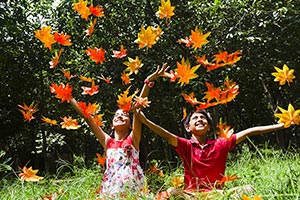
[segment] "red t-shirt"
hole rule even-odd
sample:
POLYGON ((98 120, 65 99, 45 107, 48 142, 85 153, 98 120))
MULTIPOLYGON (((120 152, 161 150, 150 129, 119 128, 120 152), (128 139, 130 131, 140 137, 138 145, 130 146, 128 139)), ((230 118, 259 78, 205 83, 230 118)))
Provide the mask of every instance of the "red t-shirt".
POLYGON ((182 160, 184 167, 184 189, 195 189, 199 190, 206 189, 211 189, 215 187, 216 181, 221 180, 224 175, 226 163, 228 152, 236 146, 236 136, 234 135, 228 140, 221 138, 213 140, 208 140, 202 149, 197 140, 192 139, 188 139, 177 137, 178 141, 178 145, 175 149, 180 156, 182 160))

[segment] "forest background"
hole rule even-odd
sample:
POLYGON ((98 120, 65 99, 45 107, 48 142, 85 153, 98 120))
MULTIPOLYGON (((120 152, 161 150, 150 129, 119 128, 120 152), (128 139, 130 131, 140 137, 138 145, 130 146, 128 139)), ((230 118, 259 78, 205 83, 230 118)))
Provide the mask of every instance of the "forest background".
MULTIPOLYGON (((286 108, 290 102, 298 110, 300 106, 300 14, 300 0, 279 0, 275 2, 271 0, 254 1, 248 0, 199 0, 189 1, 171 0, 175 15, 168 22, 155 16, 161 1, 145 0, 133 0, 93 1, 93 5, 101 5, 104 9, 105 17, 98 19, 93 35, 89 37, 85 36, 84 31, 89 22, 82 19, 72 8, 73 1, 63 0, 55 6, 51 0, 37 1, 24 0, 20 1, 0 1, 0 75, 1 79, 0 96, 0 121, 1 125, 0 138, 0 163, 8 161, 15 170, 26 164, 45 172, 55 172, 58 159, 73 161, 74 155, 84 157, 87 166, 96 159, 96 153, 104 153, 102 148, 88 128, 68 103, 60 103, 49 90, 52 82, 58 83, 61 77, 59 69, 70 69, 72 73, 89 77, 112 76, 112 84, 105 84, 101 79, 96 79, 101 91, 87 100, 100 103, 105 123, 104 129, 109 131, 111 119, 117 107, 117 95, 128 87, 123 85, 120 76, 124 68, 123 60, 116 60, 109 55, 115 49, 119 49, 121 43, 127 48, 129 57, 139 56, 144 65, 133 78, 132 88, 142 88, 144 79, 160 65, 167 63, 173 70, 182 57, 189 58, 193 66, 197 63, 193 58, 195 54, 205 54, 210 58, 220 51, 234 52, 238 50, 242 51, 242 59, 232 66, 224 69, 217 69, 212 72, 205 72, 204 68, 199 68, 199 77, 182 86, 164 78, 158 79, 149 94, 150 108, 144 109, 150 118, 167 129, 182 136, 188 137, 184 132, 181 122, 183 106, 191 109, 180 93, 194 92, 199 100, 206 89, 205 81, 209 81, 218 86, 227 75, 239 85, 239 94, 232 102, 209 108, 216 123, 221 118, 236 131, 242 130, 253 126, 278 123, 273 113, 278 112, 278 106, 286 108), (56 70, 49 68, 49 62, 53 56, 34 36, 34 31, 40 29, 42 25, 51 26, 60 32, 64 31, 72 36, 71 41, 77 44, 66 50, 56 70), (135 42, 141 26, 160 25, 164 32, 158 42, 149 49, 139 49, 135 42), (189 35, 196 26, 205 33, 210 31, 209 42, 199 50, 192 50, 177 42, 181 38, 189 35), (76 130, 69 130, 43 123, 39 117, 46 116, 57 119, 68 114, 79 120, 82 126, 76 130), (83 52, 82 46, 100 46, 107 51, 106 62, 102 64, 96 64, 77 52, 83 52), (295 71, 296 81, 282 86, 275 82, 271 73, 275 71, 274 66, 281 68, 285 64, 295 71), (29 104, 34 101, 39 104, 35 119, 29 123, 24 121, 18 105, 29 104)), ((141 148, 141 164, 145 167, 152 160, 177 161, 177 156, 167 143, 144 127, 141 148)), ((299 126, 294 126, 284 130, 262 136, 256 136, 246 143, 253 149, 252 142, 258 146, 267 144, 272 148, 299 152, 300 142, 299 126)), ((74 81, 74 97, 87 98, 80 96, 80 85, 74 81)), ((238 146, 235 151, 243 150, 238 146)))

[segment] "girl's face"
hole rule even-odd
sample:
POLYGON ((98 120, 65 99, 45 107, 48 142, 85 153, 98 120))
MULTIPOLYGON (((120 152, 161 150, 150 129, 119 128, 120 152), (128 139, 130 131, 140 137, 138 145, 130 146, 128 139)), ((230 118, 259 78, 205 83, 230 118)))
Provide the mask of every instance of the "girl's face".
POLYGON ((131 124, 131 122, 130 118, 129 113, 120 109, 118 109, 115 113, 115 114, 113 118, 113 127, 123 126, 129 128, 130 128, 131 124))
POLYGON ((204 114, 195 112, 195 114, 194 112, 190 118, 189 125, 185 127, 187 131, 192 133, 194 135, 201 135, 205 134, 210 130, 210 126, 206 117, 204 114))

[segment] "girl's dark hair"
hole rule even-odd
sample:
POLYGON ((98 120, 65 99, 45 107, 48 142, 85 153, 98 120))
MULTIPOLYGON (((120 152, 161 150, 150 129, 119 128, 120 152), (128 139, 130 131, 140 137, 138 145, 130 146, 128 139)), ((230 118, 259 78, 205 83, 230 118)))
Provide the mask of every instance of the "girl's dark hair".
POLYGON ((206 118, 208 122, 208 123, 211 127, 212 123, 212 118, 209 112, 204 109, 202 110, 191 110, 190 112, 184 120, 183 124, 185 125, 183 126, 188 126, 190 121, 191 116, 195 113, 199 113, 203 114, 206 118))

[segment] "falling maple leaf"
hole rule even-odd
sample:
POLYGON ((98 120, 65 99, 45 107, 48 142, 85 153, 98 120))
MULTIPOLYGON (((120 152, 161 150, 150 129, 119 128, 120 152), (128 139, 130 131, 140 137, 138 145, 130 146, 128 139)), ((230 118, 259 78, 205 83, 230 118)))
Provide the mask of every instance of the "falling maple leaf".
POLYGON ((191 38, 187 37, 185 39, 181 39, 183 38, 177 40, 177 41, 180 45, 182 43, 186 45, 186 47, 190 47, 192 45, 192 41, 191 38))
POLYGON ((76 104, 80 107, 82 112, 84 116, 89 117, 92 115, 96 114, 96 113, 99 109, 99 104, 95 103, 91 104, 91 103, 86 104, 86 102, 79 102, 76 104))
POLYGON ((62 99, 61 100, 61 102, 67 101, 68 102, 73 98, 72 96, 72 92, 73 88, 68 84, 70 83, 65 84, 67 85, 61 84, 58 86, 57 85, 53 83, 51 87, 50 88, 51 93, 52 93, 56 94, 56 98, 62 99))
POLYGON ((216 88, 213 83, 211 83, 205 82, 205 83, 207 87, 207 91, 203 93, 206 95, 201 99, 207 99, 207 102, 210 102, 215 99, 217 101, 221 100, 220 99, 220 95, 221 91, 220 87, 218 87, 216 88))
POLYGON ((60 123, 61 127, 68 130, 75 130, 79 128, 80 128, 80 124, 79 126, 78 123, 76 119, 74 119, 70 116, 68 117, 66 116, 62 118, 63 122, 60 123))
POLYGON ((53 120, 44 116, 42 116, 41 120, 48 124, 53 125, 57 125, 57 121, 55 120, 53 120))
POLYGON ((113 49, 113 53, 112 57, 118 58, 122 58, 127 56, 127 51, 122 44, 120 47, 120 51, 114 50, 113 49))
POLYGON ((93 79, 88 77, 82 76, 83 75, 79 76, 79 79, 85 82, 89 82, 92 83, 93 81, 93 79))
POLYGON ((98 153, 96 153, 97 159, 98 164, 102 166, 104 166, 106 160, 106 156, 104 155, 102 156, 98 153))
POLYGON ((284 127, 287 128, 291 126, 292 124, 299 125, 300 121, 300 109, 296 110, 294 109, 293 105, 289 104, 288 107, 288 109, 286 110, 278 106, 278 109, 283 113, 276 113, 275 116, 279 118, 278 123, 284 123, 284 127))
POLYGON ((61 70, 66 78, 70 81, 71 78, 75 78, 77 76, 71 75, 69 71, 64 71, 66 70, 62 69, 61 70))
POLYGON ((123 71, 121 75, 122 84, 124 85, 128 85, 132 83, 130 82, 134 79, 130 79, 130 73, 126 73, 126 71, 123 71))
POLYGON ((92 80, 92 84, 91 87, 82 86, 81 89, 82 87, 83 91, 81 94, 83 95, 87 95, 87 94, 91 96, 93 96, 93 95, 98 93, 100 91, 98 90, 99 86, 94 84, 96 83, 93 81, 92 80))
POLYGON ((52 27, 48 26, 45 26, 40 30, 35 31, 35 37, 40 40, 40 41, 44 43, 44 47, 47 48, 49 48, 49 50, 52 50, 52 44, 56 43, 56 41, 54 37, 51 33, 52 27))
POLYGON ((88 18, 91 13, 90 9, 87 6, 88 1, 86 0, 79 0, 79 2, 77 3, 73 3, 73 9, 79 13, 83 19, 88 20, 88 18))
POLYGON ((24 180, 28 182, 36 182, 42 179, 44 178, 40 176, 38 176, 36 175, 38 171, 37 169, 35 170, 32 169, 32 167, 27 168, 25 165, 22 169, 22 173, 18 174, 22 181, 23 180, 24 180))
POLYGON ((111 77, 110 76, 108 77, 104 77, 102 73, 101 76, 101 77, 96 76, 99 78, 104 81, 108 84, 111 84, 111 77))
POLYGON ((142 32, 138 33, 138 40, 137 38, 134 42, 138 44, 140 49, 146 47, 151 48, 152 46, 152 45, 156 44, 157 34, 158 33, 153 32, 152 28, 153 27, 149 26, 145 29, 145 27, 143 26, 141 27, 141 31, 142 32))
POLYGON ((103 12, 104 8, 102 7, 90 5, 89 8, 89 9, 91 13, 92 14, 97 17, 104 17, 105 15, 103 12))
POLYGON ((33 102, 28 106, 27 106, 24 102, 22 107, 22 105, 18 105, 21 109, 18 110, 22 113, 22 114, 24 118, 24 121, 28 121, 29 122, 34 119, 36 118, 32 115, 38 111, 38 107, 37 109, 38 104, 36 104, 33 102))
POLYGON ((195 29, 196 30, 191 30, 191 34, 190 38, 191 38, 192 47, 196 50, 197 48, 201 48, 201 47, 209 42, 207 39, 207 37, 212 33, 210 32, 209 32, 203 35, 203 34, 200 30, 199 32, 197 25, 195 29))
POLYGON ((50 67, 51 68, 56 68, 57 64, 58 66, 59 60, 63 50, 61 48, 60 50, 57 54, 57 52, 55 52, 55 58, 54 56, 50 62, 49 61, 50 67))
POLYGON ((144 108, 149 107, 149 105, 151 102, 152 101, 148 101, 148 97, 143 97, 145 98, 141 97, 136 97, 134 98, 135 104, 135 106, 138 107, 142 106, 144 108))
POLYGON ((189 95, 183 92, 182 93, 183 98, 184 96, 185 101, 186 101, 192 105, 193 106, 197 105, 195 104, 199 104, 202 103, 198 101, 194 96, 194 92, 191 92, 189 95))
POLYGON ((186 119, 187 115, 187 111, 186 107, 183 107, 182 112, 182 121, 184 121, 186 119))
POLYGON ((118 99, 117 102, 119 108, 125 110, 125 111, 129 111, 131 108, 132 101, 138 91, 135 91, 134 94, 130 95, 129 96, 129 91, 130 87, 128 87, 122 94, 118 95, 118 99))
POLYGON ((170 0, 164 1, 165 0, 161 0, 161 6, 159 6, 159 10, 156 13, 157 16, 162 19, 165 18, 170 19, 173 15, 174 17, 174 13, 175 7, 173 6, 171 6, 171 4, 170 0))
POLYGON ((197 65, 191 68, 190 64, 188 60, 185 63, 185 59, 183 57, 181 63, 177 62, 177 70, 176 68, 177 75, 178 79, 179 77, 178 83, 182 85, 181 86, 184 84, 189 84, 189 82, 190 80, 198 77, 198 76, 195 72, 200 66, 201 65, 197 65))
POLYGON ((219 99, 220 103, 224 104, 231 101, 236 98, 236 97, 239 93, 239 87, 236 83, 236 82, 231 81, 227 76, 226 79, 225 78, 223 88, 220 94, 220 98, 219 99))
POLYGON ((103 126, 104 125, 102 119, 102 118, 104 114, 97 114, 93 116, 93 120, 97 125, 98 126, 103 126))
POLYGON ((139 58, 137 55, 135 59, 133 59, 129 57, 128 56, 128 61, 122 63, 127 66, 127 69, 126 70, 130 71, 130 74, 135 73, 133 74, 137 74, 139 69, 143 66, 143 64, 139 58))
POLYGON ((279 82, 280 85, 284 85, 287 81, 289 86, 291 82, 293 82, 294 77, 295 79, 294 73, 294 69, 291 69, 291 71, 285 63, 283 66, 283 69, 277 68, 279 67, 274 67, 277 72, 273 72, 272 75, 275 76, 274 82, 279 82))
POLYGON ((97 48, 91 49, 89 46, 86 52, 87 55, 91 57, 89 58, 97 63, 95 64, 101 63, 102 65, 105 60, 105 55, 106 51, 101 47, 102 48, 97 48))
POLYGON ((230 125, 228 125, 221 120, 223 119, 220 119, 219 123, 217 125, 217 130, 218 128, 217 134, 218 134, 220 138, 225 138, 223 139, 229 140, 231 137, 234 131, 233 128, 232 130, 230 125))
POLYGON ((91 36, 94 31, 95 26, 97 22, 97 19, 92 20, 94 21, 90 21, 88 28, 85 30, 85 32, 87 36, 91 36))
POLYGON ((205 55, 201 57, 197 55, 195 57, 198 63, 205 67, 211 64, 210 63, 210 61, 209 63, 206 57, 206 55, 205 55))
POLYGON ((70 42, 69 40, 71 36, 66 34, 62 32, 63 33, 57 33, 59 32, 55 31, 54 35, 53 35, 55 39, 57 42, 58 43, 64 46, 71 46, 72 44, 71 40, 70 42))

